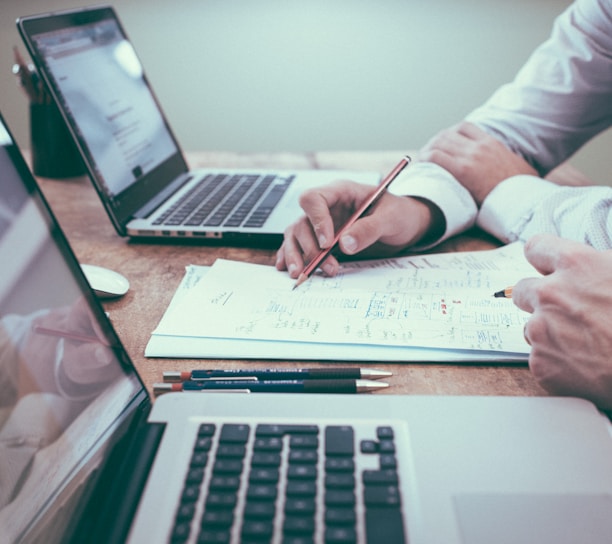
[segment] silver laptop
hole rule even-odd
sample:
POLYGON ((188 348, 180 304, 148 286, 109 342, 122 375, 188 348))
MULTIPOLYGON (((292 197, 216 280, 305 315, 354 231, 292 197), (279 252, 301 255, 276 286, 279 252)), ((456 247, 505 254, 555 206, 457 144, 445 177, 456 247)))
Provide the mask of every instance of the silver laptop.
POLYGON ((420 396, 205 393, 168 393, 152 403, 120 341, 89 286, 66 241, 0 117, 0 308, 0 539, 3 543, 22 542, 67 543, 268 542, 277 543, 332 542, 440 544, 569 543, 612 543, 612 440, 609 421, 588 402, 567 398, 433 397, 420 396))
POLYGON ((375 184, 379 178, 377 173, 324 170, 275 171, 214 169, 189 171, 184 157, 146 77, 139 59, 112 7, 95 7, 78 10, 19 18, 18 28, 38 69, 64 117, 80 151, 90 176, 117 232, 132 237, 198 237, 252 245, 279 245, 286 227, 302 213, 297 198, 307 188, 325 184, 340 178, 375 184))

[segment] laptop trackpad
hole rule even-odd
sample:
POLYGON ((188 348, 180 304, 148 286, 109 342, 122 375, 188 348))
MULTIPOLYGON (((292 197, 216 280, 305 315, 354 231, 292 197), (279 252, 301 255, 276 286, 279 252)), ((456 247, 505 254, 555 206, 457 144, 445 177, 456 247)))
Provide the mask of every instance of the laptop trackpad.
POLYGON ((612 540, 612 495, 548 495, 518 494, 514 495, 470 494, 455 496, 455 503, 463 544, 506 544, 527 543, 550 544, 575 544, 579 542, 588 542, 592 544, 610 544, 612 540))

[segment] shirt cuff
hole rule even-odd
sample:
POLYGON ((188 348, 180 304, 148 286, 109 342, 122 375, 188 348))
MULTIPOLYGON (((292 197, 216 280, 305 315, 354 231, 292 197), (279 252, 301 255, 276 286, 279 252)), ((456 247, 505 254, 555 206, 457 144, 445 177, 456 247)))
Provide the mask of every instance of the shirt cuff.
POLYGON ((402 172, 389 188, 389 192, 394 195, 415 197, 430 201, 440 209, 445 219, 445 231, 439 239, 432 241, 425 246, 416 245, 413 249, 424 250, 434 246, 456 234, 464 231, 473 226, 476 219, 478 209, 471 195, 450 173, 434 163, 417 162, 402 172))
POLYGON ((483 202, 477 217, 476 223, 478 227, 494 236, 504 243, 510 243, 518 240, 522 231, 533 215, 535 206, 559 187, 555 184, 536 176, 526 175, 518 175, 509 178, 498 184, 489 194, 483 202))

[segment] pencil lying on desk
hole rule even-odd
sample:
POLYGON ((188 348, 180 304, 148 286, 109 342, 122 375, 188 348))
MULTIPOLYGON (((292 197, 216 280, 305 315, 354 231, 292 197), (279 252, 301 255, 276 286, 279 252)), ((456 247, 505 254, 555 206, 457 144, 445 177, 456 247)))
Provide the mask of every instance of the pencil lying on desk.
POLYGON ((405 155, 381 182, 373 192, 351 216, 345 224, 338 231, 329 247, 321 250, 308 264, 299 276, 293 288, 295 289, 310 277, 321 263, 326 259, 338 243, 341 237, 347 229, 355 223, 355 221, 365 214, 379 199, 397 177, 410 162, 411 158, 405 155))

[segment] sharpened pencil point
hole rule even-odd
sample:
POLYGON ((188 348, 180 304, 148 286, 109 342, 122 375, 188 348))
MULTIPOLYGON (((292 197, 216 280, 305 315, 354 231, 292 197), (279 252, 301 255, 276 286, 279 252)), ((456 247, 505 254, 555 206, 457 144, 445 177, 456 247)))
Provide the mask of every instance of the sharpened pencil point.
POLYGON ((309 276, 307 274, 301 273, 297 279, 296 282, 293 287, 292 290, 294 290, 297 288, 308 279, 309 276))
POLYGON ((506 288, 506 289, 495 292, 493 296, 497 298, 512 298, 512 287, 511 287, 506 288))

